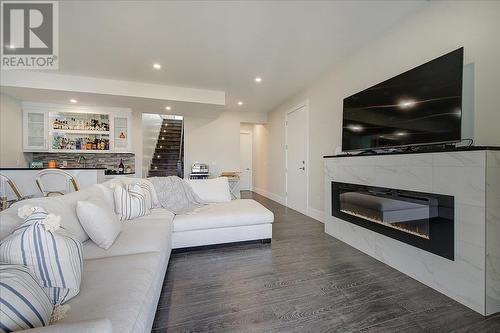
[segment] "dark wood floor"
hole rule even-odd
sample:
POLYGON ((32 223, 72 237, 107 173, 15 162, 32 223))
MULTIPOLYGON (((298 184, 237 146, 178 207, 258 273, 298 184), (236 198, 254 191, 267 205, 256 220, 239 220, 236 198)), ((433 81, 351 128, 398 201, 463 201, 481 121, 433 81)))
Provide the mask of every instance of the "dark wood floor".
POLYGON ((500 315, 485 318, 471 310, 355 249, 325 234, 323 224, 256 194, 249 192, 244 196, 253 197, 275 213, 272 244, 243 245, 176 254, 171 257, 153 328, 153 332, 377 332, 500 332, 500 315))

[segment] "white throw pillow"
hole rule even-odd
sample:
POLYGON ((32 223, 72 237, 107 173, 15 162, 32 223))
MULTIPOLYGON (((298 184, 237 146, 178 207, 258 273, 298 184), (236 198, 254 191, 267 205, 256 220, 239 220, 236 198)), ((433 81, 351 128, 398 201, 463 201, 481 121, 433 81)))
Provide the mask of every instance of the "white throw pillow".
POLYGON ((115 204, 114 203, 114 190, 111 188, 102 184, 96 184, 95 186, 99 188, 100 192, 99 196, 97 198, 91 197, 85 200, 95 200, 93 201, 100 200, 104 200, 104 202, 110 209, 114 211, 115 204))
POLYGON ((2 301, 0 303, 0 330, 8 332, 46 326, 49 325, 54 306, 51 300, 39 284, 35 277, 31 273, 28 267, 21 265, 0 264, 0 293, 2 301))
POLYGON ((115 186, 114 191, 115 207, 115 211, 118 215, 121 221, 134 219, 145 215, 149 215, 150 211, 146 203, 146 196, 143 189, 139 185, 135 184, 130 184, 122 186, 120 185, 115 186))
POLYGON ((25 218, 25 222, 10 235, 0 242, 0 262, 27 266, 36 277, 41 286, 55 305, 64 303, 79 293, 83 266, 82 243, 70 233, 60 226, 61 217, 49 214, 42 208, 25 205, 18 209, 18 213, 20 218, 25 218))
POLYGON ((106 202, 92 201, 81 201, 77 202, 77 207, 76 209, 79 220, 85 231, 89 236, 92 241, 102 248, 107 250, 112 245, 122 229, 122 224, 119 220, 112 207, 109 207, 106 202))
POLYGON ((212 203, 225 202, 231 202, 231 196, 227 177, 219 177, 214 179, 192 180, 186 180, 191 186, 193 190, 203 201, 212 203))

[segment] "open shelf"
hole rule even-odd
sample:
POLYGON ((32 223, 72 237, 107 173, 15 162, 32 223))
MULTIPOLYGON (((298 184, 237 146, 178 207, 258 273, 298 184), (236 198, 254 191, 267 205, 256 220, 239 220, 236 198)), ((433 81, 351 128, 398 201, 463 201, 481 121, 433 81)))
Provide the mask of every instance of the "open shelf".
POLYGON ((48 133, 53 134, 53 133, 68 134, 93 134, 106 135, 110 135, 110 131, 89 130, 67 130, 53 129, 48 133))
POLYGON ((90 153, 109 153, 112 151, 108 150, 86 150, 60 149, 51 149, 50 152, 67 153, 79 153, 83 154, 90 153))

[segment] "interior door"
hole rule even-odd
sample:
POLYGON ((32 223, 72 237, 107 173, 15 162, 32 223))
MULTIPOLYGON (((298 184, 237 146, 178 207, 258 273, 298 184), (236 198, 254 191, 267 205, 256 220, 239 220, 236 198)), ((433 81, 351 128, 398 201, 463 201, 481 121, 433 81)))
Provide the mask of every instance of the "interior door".
POLYGON ((240 177, 240 190, 252 190, 252 136, 251 132, 243 132, 243 130, 240 134, 240 168, 241 172, 240 177))
POLYGON ((287 193, 286 200, 287 206, 302 213, 306 214, 307 206, 307 174, 308 170, 307 161, 307 152, 308 146, 307 139, 307 110, 306 105, 292 111, 287 114, 286 131, 286 150, 287 172, 286 176, 287 182, 287 193))

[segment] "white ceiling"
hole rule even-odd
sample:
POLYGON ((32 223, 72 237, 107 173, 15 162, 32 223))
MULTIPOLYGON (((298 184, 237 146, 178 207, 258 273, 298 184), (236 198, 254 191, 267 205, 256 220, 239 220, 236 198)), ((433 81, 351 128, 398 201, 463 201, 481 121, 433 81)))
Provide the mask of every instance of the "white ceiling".
POLYGON ((329 2, 303 1, 257 1, 183 2, 161 1, 60 1, 60 73, 207 89, 222 90, 226 92, 226 108, 234 110, 269 111, 321 75, 338 61, 426 5, 426 1, 333 1, 329 2), (162 70, 156 71, 151 67, 154 62, 162 63, 162 70), (263 82, 255 85, 254 76, 262 76, 263 82), (245 102, 241 108, 235 104, 238 100, 245 102))

